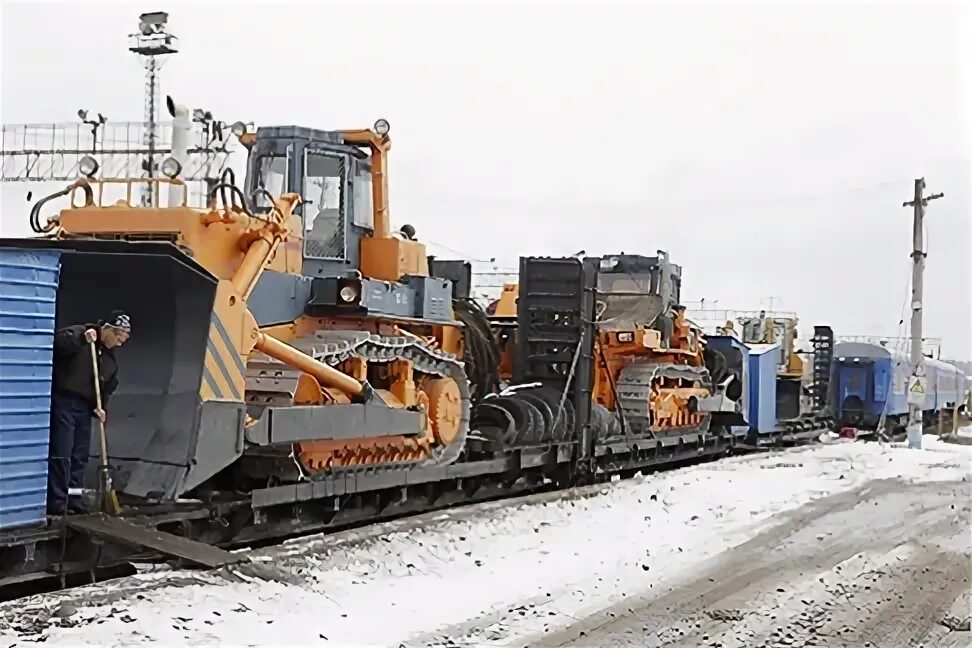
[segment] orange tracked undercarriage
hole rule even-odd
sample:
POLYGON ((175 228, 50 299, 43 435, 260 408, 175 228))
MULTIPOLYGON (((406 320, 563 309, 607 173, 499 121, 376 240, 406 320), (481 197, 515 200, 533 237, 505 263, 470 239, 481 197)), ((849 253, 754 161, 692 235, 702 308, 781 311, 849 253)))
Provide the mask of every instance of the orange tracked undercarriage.
MULTIPOLYGON (((278 448, 272 454, 290 456, 299 463, 301 473, 309 476, 340 468, 412 463, 437 460, 443 449, 454 445, 462 433, 465 376, 456 358, 461 351, 453 337, 434 330, 422 331, 422 336, 387 322, 349 321, 303 318, 292 325, 274 330, 275 336, 299 335, 291 344, 308 356, 338 369, 356 382, 369 384, 373 388, 374 402, 393 409, 403 409, 421 413, 421 427, 412 434, 369 435, 367 430, 338 439, 300 441, 289 448, 278 448), (452 347, 453 353, 443 352, 443 346, 452 347)), ((338 406, 352 404, 352 399, 339 389, 324 387, 309 374, 263 357, 254 357, 247 367, 247 402, 257 415, 266 406, 338 406)), ((269 449, 260 449, 257 453, 265 458, 269 449)))

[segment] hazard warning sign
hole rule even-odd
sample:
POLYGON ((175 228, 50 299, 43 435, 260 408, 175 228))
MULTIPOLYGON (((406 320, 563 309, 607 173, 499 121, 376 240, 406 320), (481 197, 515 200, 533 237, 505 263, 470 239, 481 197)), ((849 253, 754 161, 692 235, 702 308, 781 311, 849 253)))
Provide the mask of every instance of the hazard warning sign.
POLYGON ((917 405, 922 405, 924 402, 925 396, 927 392, 927 378, 923 376, 911 376, 909 381, 908 398, 909 403, 917 405))

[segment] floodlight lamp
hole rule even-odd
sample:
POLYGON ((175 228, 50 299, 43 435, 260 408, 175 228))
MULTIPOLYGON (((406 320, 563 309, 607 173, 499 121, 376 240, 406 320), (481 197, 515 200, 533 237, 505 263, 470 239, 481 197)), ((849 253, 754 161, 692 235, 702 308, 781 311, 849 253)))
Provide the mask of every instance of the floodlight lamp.
POLYGON ((616 257, 610 257, 601 259, 599 265, 601 270, 605 270, 605 271, 614 269, 618 264, 620 260, 616 257))
POLYGON ((88 178, 93 178, 96 173, 97 173, 99 166, 96 160, 90 156, 84 156, 79 160, 78 167, 81 174, 88 178))
POLYGON ((390 126, 389 122, 385 119, 381 118, 376 121, 374 125, 374 130, 378 135, 383 137, 387 135, 390 130, 390 126))
POLYGON ((178 176, 182 169, 179 161, 172 157, 167 157, 161 164, 161 170, 164 175, 170 179, 174 179, 178 176))
POLYGON ((87 118, 88 111, 84 109, 79 109, 77 112, 78 117, 83 121, 87 118))
POLYGON ((236 121, 231 126, 231 131, 237 138, 241 137, 247 133, 247 128, 246 124, 240 121, 236 121))
POLYGON ((167 22, 167 12, 150 12, 139 15, 139 30, 143 35, 148 36, 162 32, 163 28, 167 22))

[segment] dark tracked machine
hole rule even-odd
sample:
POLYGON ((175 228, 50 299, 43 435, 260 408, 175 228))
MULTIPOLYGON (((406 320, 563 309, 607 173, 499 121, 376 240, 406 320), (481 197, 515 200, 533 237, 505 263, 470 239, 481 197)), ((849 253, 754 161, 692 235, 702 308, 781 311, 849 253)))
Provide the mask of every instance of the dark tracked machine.
POLYGON ((0 417, 0 436, 35 450, 0 458, 17 481, 0 479, 0 587, 51 574, 90 573, 146 555, 169 555, 212 567, 223 560, 216 549, 276 540, 313 531, 547 487, 561 487, 728 451, 733 443, 722 418, 739 414, 738 391, 719 354, 709 350, 678 304, 681 272, 666 257, 522 258, 514 319, 502 322, 509 344, 499 346, 496 321, 470 299, 470 264, 428 258, 412 227, 389 230, 387 186, 388 125, 382 119, 373 130, 321 131, 295 127, 262 128, 243 139, 249 148, 248 173, 242 188, 229 173, 211 191, 209 209, 134 206, 130 197, 138 184, 182 186, 175 163, 169 178, 96 180, 93 173, 35 204, 30 221, 39 238, 0 240, 0 277, 3 312, 18 325, 0 329, 0 362, 24 373, 0 417), (134 321, 131 341, 118 352, 122 381, 107 410, 108 465, 123 508, 117 518, 98 513, 48 519, 44 513, 52 338, 54 327, 90 321, 115 308, 124 308, 134 321), (71 205, 45 222, 39 213, 51 200, 70 195, 71 205), (120 186, 127 197, 108 203, 103 197, 108 186, 120 186))
POLYGON ((492 438, 495 445, 543 444, 569 438, 579 442, 579 456, 587 459, 574 470, 600 470, 594 458, 613 454, 629 463, 689 448, 703 452, 709 444, 718 445, 723 432, 725 416, 739 413, 742 385, 726 372, 725 360, 718 351, 707 349, 700 331, 685 319, 685 308, 679 304, 682 268, 669 262, 666 252, 653 257, 622 255, 580 260, 531 258, 521 260, 519 287, 505 286, 492 319, 496 337, 514 336, 513 381, 500 395, 486 399, 474 407, 472 428, 492 438), (516 333, 509 333, 509 324, 495 315, 503 312, 504 299, 518 303, 516 333))

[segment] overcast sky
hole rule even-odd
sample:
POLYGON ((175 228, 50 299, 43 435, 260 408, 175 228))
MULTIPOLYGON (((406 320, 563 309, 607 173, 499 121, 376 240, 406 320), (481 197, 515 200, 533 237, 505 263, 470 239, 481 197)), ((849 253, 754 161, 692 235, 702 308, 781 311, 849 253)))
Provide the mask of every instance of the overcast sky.
MULTIPOLYGON (((831 324, 839 335, 896 335, 908 288, 911 214, 901 203, 911 198, 914 177, 925 175, 930 191, 946 193, 929 208, 925 335, 945 337, 946 356, 972 357, 972 302, 970 298, 970 144, 968 76, 968 10, 953 6, 679 5, 365 5, 197 3, 2 3, 2 122, 70 121, 81 106, 116 119, 139 120, 142 114, 142 67, 126 47, 140 11, 166 9, 182 49, 162 70, 162 91, 224 119, 331 128, 369 127, 378 116, 391 122, 391 214, 394 224, 411 223, 438 255, 490 259, 514 268, 520 255, 624 252, 650 254, 662 247, 683 267, 684 298, 719 300, 719 307, 758 308, 773 296, 775 307, 799 312, 802 335, 815 323, 831 324)), ((25 187, 7 185, 3 191, 2 234, 26 234, 25 187)))

